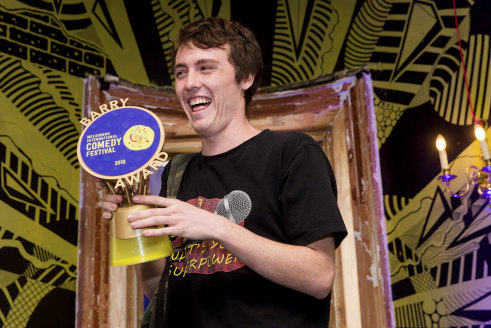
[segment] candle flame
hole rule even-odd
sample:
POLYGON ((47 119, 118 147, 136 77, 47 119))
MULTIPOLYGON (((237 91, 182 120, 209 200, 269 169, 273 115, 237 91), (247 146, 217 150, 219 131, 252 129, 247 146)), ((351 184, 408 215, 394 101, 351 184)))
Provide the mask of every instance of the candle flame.
POLYGON ((437 137, 436 142, 436 147, 438 150, 439 151, 444 151, 446 148, 446 142, 444 138, 440 133, 437 137))
POLYGON ((482 141, 486 139, 486 133, 484 129, 481 125, 477 124, 476 124, 474 129, 475 135, 477 139, 477 140, 482 141))

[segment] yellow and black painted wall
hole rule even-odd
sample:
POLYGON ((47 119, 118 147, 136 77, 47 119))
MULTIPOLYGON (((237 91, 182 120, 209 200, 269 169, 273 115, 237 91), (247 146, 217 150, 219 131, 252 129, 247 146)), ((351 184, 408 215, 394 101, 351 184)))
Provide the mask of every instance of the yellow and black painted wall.
POLYGON ((269 1, 189 0, 1 0, 0 5, 0 327, 71 327, 74 321, 77 268, 77 239, 80 169, 76 156, 76 145, 81 130, 82 80, 86 74, 100 75, 111 74, 132 82, 147 85, 172 85, 171 55, 176 34, 181 26, 203 17, 218 16, 240 21, 253 30, 263 48, 265 67, 262 86, 278 86, 313 79, 322 75, 369 65, 372 77, 385 205, 387 235, 396 325, 400 327, 491 327, 491 230, 490 207, 473 188, 462 198, 450 198, 437 178, 440 168, 434 141, 439 132, 445 136, 451 169, 460 175, 451 187, 457 190, 465 185, 465 166, 482 166, 478 145, 473 136, 473 120, 466 93, 455 20, 457 16, 472 102, 476 118, 488 121, 491 107, 491 0, 455 0, 455 13, 452 0, 273 0, 269 1))

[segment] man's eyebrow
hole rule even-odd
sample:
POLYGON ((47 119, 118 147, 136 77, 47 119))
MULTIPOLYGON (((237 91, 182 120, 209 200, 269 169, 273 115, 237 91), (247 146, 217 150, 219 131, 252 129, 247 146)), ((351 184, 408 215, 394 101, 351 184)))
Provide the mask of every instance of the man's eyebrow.
MULTIPOLYGON (((199 65, 213 63, 218 63, 220 62, 216 60, 211 58, 205 58, 203 59, 199 59, 196 63, 199 65)), ((182 63, 177 63, 174 67, 174 69, 182 68, 186 68, 188 66, 182 63)))
POLYGON ((197 64, 214 63, 219 63, 219 61, 209 58, 211 59, 205 58, 203 59, 201 59, 197 61, 197 64))

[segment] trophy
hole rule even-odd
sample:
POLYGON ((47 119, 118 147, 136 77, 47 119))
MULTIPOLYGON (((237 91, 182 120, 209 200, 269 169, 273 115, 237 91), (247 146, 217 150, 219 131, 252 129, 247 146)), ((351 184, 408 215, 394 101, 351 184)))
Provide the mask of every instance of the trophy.
POLYGON ((165 136, 163 126, 158 117, 152 112, 140 107, 125 106, 129 98, 111 101, 109 106, 105 104, 99 106, 100 113, 92 111, 90 117, 84 118, 80 121, 85 127, 78 142, 77 153, 81 165, 89 174, 103 180, 113 194, 122 193, 123 200, 111 221, 111 265, 116 266, 137 264, 169 256, 174 253, 168 236, 146 237, 142 235, 142 229, 132 229, 127 219, 129 214, 152 207, 144 204, 134 204, 131 197, 137 194, 145 195, 148 185, 148 177, 161 167, 168 158, 168 153, 162 152, 165 136))

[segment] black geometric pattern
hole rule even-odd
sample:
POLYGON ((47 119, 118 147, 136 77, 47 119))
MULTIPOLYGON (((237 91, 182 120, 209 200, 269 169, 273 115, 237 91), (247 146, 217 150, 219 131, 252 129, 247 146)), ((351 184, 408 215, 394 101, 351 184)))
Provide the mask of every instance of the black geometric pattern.
POLYGON ((58 106, 53 99, 51 95, 41 91, 39 78, 35 76, 21 65, 21 61, 0 54, 0 92, 10 101, 15 105, 22 114, 24 114, 34 127, 48 139, 53 145, 67 160, 74 168, 78 168, 79 165, 76 153, 76 147, 78 142, 79 130, 78 126, 70 119, 70 115, 67 110, 58 106))
POLYGON ((303 2, 299 2, 296 4, 303 4, 303 15, 296 15, 297 19, 299 17, 303 18, 302 22, 294 22, 291 5, 295 2, 291 2, 284 0, 279 0, 278 4, 276 20, 273 56, 272 85, 283 85, 311 79, 320 75, 320 70, 322 62, 322 56, 327 52, 325 44, 331 42, 332 38, 331 33, 339 18, 330 1, 328 0, 311 0, 303 2))
MULTIPOLYGON (((106 65, 111 66, 110 62, 94 45, 86 43, 75 37, 69 37, 62 27, 62 23, 51 14, 40 15, 27 11, 8 12, 1 4, 0 7, 0 30, 0 52, 21 59, 75 76, 84 77, 88 74, 97 75, 104 75, 106 71, 106 65)), ((51 3, 48 3, 49 9, 52 10, 51 3)), ((38 5, 44 3, 32 1, 38 5)))
POLYGON ((60 186, 55 177, 42 176, 32 167, 32 160, 23 153, 13 142, 9 137, 0 135, 0 200, 21 214, 53 232, 72 245, 77 245, 78 217, 78 203, 75 198, 60 186))
POLYGON ((46 295, 58 287, 65 287, 70 286, 72 294, 75 290, 73 282, 76 280, 76 266, 70 264, 19 236, 17 236, 7 230, 0 228, 0 257, 9 259, 11 261, 2 261, 0 264, 0 270, 13 274, 17 274, 17 278, 4 288, 0 288, 0 327, 26 327, 31 315, 43 298, 46 295))
MULTIPOLYGON (((432 103, 439 115, 454 124, 459 125, 469 125, 473 123, 470 106, 467 100, 467 92, 465 88, 463 69, 460 64, 460 56, 458 44, 456 43, 445 51, 438 61, 431 79, 429 92, 432 103)), ((489 106, 491 99, 491 94, 487 91, 491 82, 491 74, 489 71, 489 64, 491 60, 490 47, 490 35, 477 35, 470 37, 470 42, 462 41, 463 50, 464 50, 465 65, 468 71, 467 76, 469 83, 472 104, 477 118, 489 117, 489 106)))

